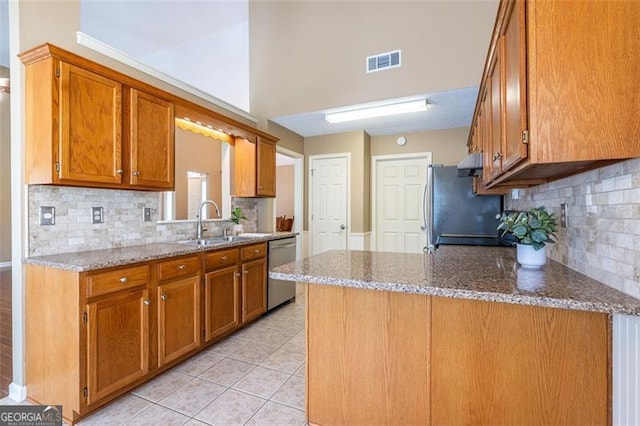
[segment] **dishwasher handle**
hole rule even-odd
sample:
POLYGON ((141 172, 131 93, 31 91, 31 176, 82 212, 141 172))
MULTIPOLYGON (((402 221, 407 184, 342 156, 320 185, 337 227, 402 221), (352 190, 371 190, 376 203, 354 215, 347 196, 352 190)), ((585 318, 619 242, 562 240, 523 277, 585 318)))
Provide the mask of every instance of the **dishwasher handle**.
POLYGON ((271 245, 270 248, 271 250, 276 249, 280 249, 284 248, 295 247, 296 245, 295 241, 294 243, 292 243, 281 245, 271 245))

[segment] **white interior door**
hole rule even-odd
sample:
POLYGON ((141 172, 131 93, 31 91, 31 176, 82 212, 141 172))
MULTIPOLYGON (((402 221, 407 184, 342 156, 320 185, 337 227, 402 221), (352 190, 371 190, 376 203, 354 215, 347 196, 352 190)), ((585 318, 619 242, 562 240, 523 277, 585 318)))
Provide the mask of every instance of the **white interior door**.
POLYGON ((376 235, 376 250, 413 253, 421 253, 426 242, 423 228, 423 190, 426 180, 426 170, 429 161, 425 158, 409 158, 405 159, 393 159, 376 161, 376 215, 375 231, 376 235))
POLYGON ((348 202, 348 158, 344 156, 328 158, 310 158, 311 212, 310 224, 311 236, 311 254, 315 255, 328 250, 347 250, 348 202))

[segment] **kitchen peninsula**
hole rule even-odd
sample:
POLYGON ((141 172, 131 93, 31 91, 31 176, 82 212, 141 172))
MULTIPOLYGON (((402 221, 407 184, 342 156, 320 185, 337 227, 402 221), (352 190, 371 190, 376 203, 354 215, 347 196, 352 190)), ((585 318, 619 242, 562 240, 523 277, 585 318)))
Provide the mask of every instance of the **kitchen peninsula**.
POLYGON ((540 271, 519 269, 512 248, 462 247, 442 247, 436 255, 349 251, 328 252, 273 269, 269 276, 307 283, 307 416, 310 424, 359 424, 372 423, 403 424, 611 424, 611 314, 640 315, 640 301, 608 287, 552 260, 540 271))

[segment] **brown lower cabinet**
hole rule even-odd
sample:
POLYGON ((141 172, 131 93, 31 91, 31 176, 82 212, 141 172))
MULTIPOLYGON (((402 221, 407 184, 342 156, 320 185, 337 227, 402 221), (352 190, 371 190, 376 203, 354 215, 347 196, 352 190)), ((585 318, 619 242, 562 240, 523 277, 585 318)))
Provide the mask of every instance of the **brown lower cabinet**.
POLYGON ((611 424, 610 319, 608 314, 490 302, 309 284, 307 288, 307 411, 309 425, 347 424, 399 424, 466 425, 485 424, 519 425, 570 424, 611 424))
POLYGON ((72 424, 112 400, 260 316, 266 309, 266 243, 245 246, 88 272, 77 272, 30 264, 26 264, 26 382, 30 400, 42 404, 63 406, 63 417, 72 424))

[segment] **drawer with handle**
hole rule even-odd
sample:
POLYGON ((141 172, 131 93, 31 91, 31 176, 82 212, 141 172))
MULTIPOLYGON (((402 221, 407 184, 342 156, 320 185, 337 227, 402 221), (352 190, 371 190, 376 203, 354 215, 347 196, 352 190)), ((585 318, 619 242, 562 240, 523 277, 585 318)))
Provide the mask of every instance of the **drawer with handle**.
POLYGON ((215 269, 223 266, 232 265, 236 263, 238 259, 238 249, 232 249, 230 250, 222 250, 210 252, 205 254, 204 259, 205 269, 208 270, 215 269))
POLYGON ((160 281, 174 278, 184 276, 194 275, 200 273, 200 259, 196 255, 191 257, 181 258, 166 261, 158 263, 157 268, 157 279, 160 281))
POLYGON ((258 258, 265 257, 267 252, 267 243, 259 243, 261 244, 256 244, 240 248, 241 252, 241 258, 243 261, 258 258))
POLYGON ((147 264, 123 268, 92 274, 87 277, 87 297, 91 297, 109 293, 145 284, 149 282, 150 278, 150 266, 147 264))

